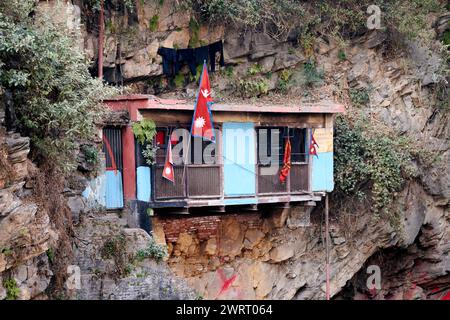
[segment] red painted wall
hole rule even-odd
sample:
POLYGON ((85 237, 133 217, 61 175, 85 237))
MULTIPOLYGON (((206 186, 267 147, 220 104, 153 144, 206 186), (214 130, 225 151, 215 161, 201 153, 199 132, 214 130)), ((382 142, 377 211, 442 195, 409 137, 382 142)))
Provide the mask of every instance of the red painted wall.
POLYGON ((135 146, 134 135, 131 126, 126 127, 122 128, 122 136, 123 158, 123 180, 124 198, 127 200, 136 200, 136 173, 135 150, 135 146))
MULTIPOLYGON (((123 187, 125 200, 136 200, 136 172, 135 149, 135 143, 134 136, 131 125, 122 128, 123 167, 123 187)), ((113 110, 127 110, 129 113, 131 121, 137 121, 137 111, 139 107, 146 103, 147 98, 143 99, 131 100, 116 100, 106 101, 106 105, 113 110)))

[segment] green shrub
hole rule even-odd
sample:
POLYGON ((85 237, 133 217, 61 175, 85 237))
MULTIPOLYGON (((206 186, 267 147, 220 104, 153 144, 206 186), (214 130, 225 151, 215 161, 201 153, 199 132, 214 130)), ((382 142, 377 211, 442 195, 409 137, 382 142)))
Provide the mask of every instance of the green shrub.
POLYGON ((153 15, 149 22, 149 27, 150 31, 154 32, 157 31, 159 24, 159 16, 157 15, 153 15))
POLYGON ((353 106, 356 107, 362 107, 367 105, 370 101, 369 93, 368 89, 364 88, 357 89, 351 88, 349 91, 350 98, 353 106))
POLYGON ((304 64, 303 71, 305 78, 305 84, 308 86, 313 86, 322 84, 324 79, 324 74, 323 70, 318 70, 314 61, 310 60, 304 64))
POLYGON ((433 0, 374 0, 317 1, 303 2, 292 0, 182 0, 180 10, 193 9, 200 21, 211 23, 232 23, 242 25, 254 29, 261 29, 274 38, 280 40, 286 40, 287 35, 292 32, 299 32, 299 42, 306 51, 310 51, 316 34, 320 33, 327 34, 337 38, 347 38, 367 32, 366 26, 368 15, 366 11, 369 5, 379 5, 381 12, 381 26, 391 31, 398 31, 408 36, 416 36, 425 32, 423 28, 428 12, 445 12, 445 1, 433 0))
MULTIPOLYGON (((135 9, 135 0, 119 0, 121 1, 117 1, 117 5, 119 5, 118 10, 122 10, 125 8, 130 11, 133 12, 135 9)), ((83 3, 95 11, 99 11, 100 9, 101 4, 101 0, 83 0, 83 3)), ((145 4, 145 0, 140 0, 141 5, 145 4)))
POLYGON ((49 248, 46 252, 46 254, 50 263, 53 263, 54 262, 55 254, 53 249, 51 248, 49 248))
POLYGON ((125 248, 126 243, 126 239, 124 235, 121 235, 123 234, 112 237, 105 242, 101 250, 101 254, 103 258, 108 259, 113 258, 120 254, 125 248))
POLYGON ((83 145, 81 148, 81 150, 85 157, 86 161, 88 164, 92 164, 94 165, 98 163, 99 159, 99 155, 97 147, 92 145, 83 145))
POLYGON ((200 40, 199 34, 200 28, 200 26, 195 17, 191 17, 189 23, 190 37, 188 46, 193 48, 199 46, 200 40))
POLYGON ((228 66, 226 67, 224 72, 226 77, 231 78, 233 77, 233 68, 232 66, 228 66))
POLYGON ((262 72, 262 66, 260 64, 256 63, 254 64, 248 68, 247 73, 247 75, 251 75, 250 76, 258 74, 262 72))
POLYGON ((132 124, 132 129, 135 137, 142 146, 144 146, 142 153, 148 165, 153 165, 155 162, 156 152, 158 148, 154 143, 153 139, 156 134, 156 125, 154 121, 147 119, 143 119, 142 121, 136 122, 132 124))
POLYGON ((407 137, 400 136, 388 128, 370 121, 365 117, 338 116, 336 120, 335 135, 335 153, 334 158, 335 168, 335 180, 336 184, 335 193, 343 196, 354 197, 360 200, 366 199, 370 202, 372 211, 377 214, 388 214, 396 192, 400 191, 406 180, 415 177, 417 173, 413 164, 416 161, 423 161, 426 153, 423 149, 418 148, 412 140, 407 137))
POLYGON ((289 69, 283 69, 279 74, 278 82, 277 85, 277 89, 282 92, 286 92, 288 89, 289 83, 293 72, 289 69))
POLYGON ((115 274, 118 276, 123 276, 127 275, 131 272, 130 270, 129 257, 126 251, 126 245, 127 241, 125 235, 121 233, 116 235, 110 236, 104 243, 100 251, 101 257, 105 259, 111 259, 114 261, 115 269, 115 274))
POLYGON ((3 285, 6 290, 7 293, 6 300, 15 300, 19 297, 20 291, 20 290, 17 286, 16 280, 11 278, 11 279, 4 280, 3 285))
POLYGON ((179 73, 174 77, 174 81, 173 79, 176 88, 180 89, 181 88, 185 85, 185 76, 181 73, 179 73))
POLYGON ((346 54, 344 50, 340 49, 338 52, 338 59, 341 61, 345 61, 347 58, 346 54))
POLYGON ((13 252, 11 248, 10 248, 4 247, 6 248, 2 248, 0 251, 0 253, 4 254, 7 257, 12 256, 13 252))
POLYGON ((83 52, 79 50, 76 38, 65 31, 65 25, 54 24, 48 17, 38 16, 32 19, 31 13, 35 5, 34 0, 13 0, 0 3, 0 92, 7 89, 13 92, 16 111, 19 121, 19 130, 25 135, 30 136, 32 145, 33 155, 42 158, 64 170, 68 171, 76 168, 77 157, 73 156, 78 150, 78 141, 91 139, 96 133, 95 121, 100 118, 104 109, 101 103, 102 99, 109 97, 117 91, 104 85, 97 79, 92 78, 88 70, 89 64, 83 52))
POLYGON ((153 258, 159 261, 168 256, 168 254, 167 247, 156 243, 152 237, 148 245, 145 249, 141 249, 137 251, 135 258, 136 260, 140 262, 146 259, 147 258, 153 258))
POLYGON ((237 89, 238 93, 243 97, 256 97, 267 94, 269 90, 269 84, 266 78, 261 78, 259 79, 253 79, 255 80, 250 79, 240 80, 238 84, 237 89))
POLYGON ((442 40, 443 44, 447 46, 450 46, 450 30, 446 30, 443 35, 442 40))

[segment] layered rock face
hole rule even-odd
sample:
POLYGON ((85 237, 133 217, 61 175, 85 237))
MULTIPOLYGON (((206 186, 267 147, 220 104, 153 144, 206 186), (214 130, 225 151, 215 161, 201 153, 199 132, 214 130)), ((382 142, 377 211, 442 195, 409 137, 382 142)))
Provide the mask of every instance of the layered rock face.
POLYGON ((151 238, 143 229, 129 228, 126 224, 126 219, 119 217, 117 212, 104 213, 99 212, 82 215, 80 222, 75 229, 76 237, 75 242, 76 246, 74 264, 79 268, 80 282, 78 287, 74 286, 70 298, 85 299, 133 300, 150 299, 197 299, 197 293, 182 279, 177 279, 163 261, 158 262, 152 257, 139 257, 139 252, 148 248, 151 238))
MULTIPOLYGON (((128 228, 126 219, 119 217, 120 213, 109 213, 89 207, 80 195, 86 183, 86 178, 79 172, 66 181, 63 193, 66 204, 70 209, 73 219, 64 223, 75 223, 74 238, 69 240, 69 246, 75 248, 73 260, 62 270, 58 270, 66 280, 63 286, 63 297, 69 299, 195 299, 198 295, 183 280, 175 278, 164 262, 159 262, 147 256, 135 258, 139 251, 147 248, 152 238, 143 230, 128 228), (106 253, 104 248, 118 239, 124 244, 119 249, 115 246, 106 253), (116 258, 121 255, 120 265, 116 258)), ((47 291, 56 274, 52 271, 58 259, 66 258, 55 255, 55 250, 61 242, 60 233, 56 229, 55 221, 51 221, 46 204, 41 202, 49 199, 36 199, 36 175, 39 171, 27 157, 30 150, 30 139, 13 132, 6 132, 3 126, 4 112, 0 108, 0 299, 47 299, 52 292, 47 291)), ((71 252, 65 252, 64 255, 70 256, 71 252)), ((63 214, 57 211, 56 215, 63 214)))
POLYGON ((29 139, 16 133, 6 133, 0 122, 0 258, 0 300, 8 296, 8 291, 3 285, 7 280, 14 281, 13 287, 18 289, 16 299, 27 299, 34 298, 43 293, 49 284, 52 274, 46 252, 50 247, 51 243, 56 240, 56 236, 51 226, 48 214, 39 208, 38 204, 29 198, 30 191, 27 187, 28 167, 32 166, 27 158, 29 151, 29 139))
MULTIPOLYGON (((307 227, 291 223, 305 214, 301 206, 288 209, 251 214, 239 212, 234 215, 219 216, 217 227, 206 236, 200 237, 203 232, 188 222, 193 218, 177 218, 177 229, 172 226, 174 218, 154 218, 154 233, 159 242, 167 240, 171 255, 168 263, 177 275, 184 278, 206 299, 323 299, 325 295, 325 257, 323 208, 318 207, 311 214, 311 224, 307 227)), ((408 298, 411 283, 423 272, 428 272, 420 284, 427 284, 421 298, 432 298, 436 288, 444 290, 448 286, 449 260, 449 210, 435 204, 432 197, 426 194, 418 184, 412 182, 399 197, 398 202, 406 205, 405 216, 396 230, 387 221, 377 219, 366 212, 365 208, 351 216, 335 216, 330 224, 331 250, 331 296, 337 295, 357 271, 365 286, 368 275, 366 271, 368 265, 376 264, 381 268, 383 289, 371 298, 408 298), (384 249, 390 248, 392 261, 381 260, 376 263, 368 263, 384 249), (394 283, 388 274, 396 270, 398 278, 394 283), (407 271, 412 281, 401 282, 407 271), (430 288, 432 283, 436 283, 436 287, 430 288)), ((368 289, 364 287, 362 293, 351 297, 360 299, 368 289)))

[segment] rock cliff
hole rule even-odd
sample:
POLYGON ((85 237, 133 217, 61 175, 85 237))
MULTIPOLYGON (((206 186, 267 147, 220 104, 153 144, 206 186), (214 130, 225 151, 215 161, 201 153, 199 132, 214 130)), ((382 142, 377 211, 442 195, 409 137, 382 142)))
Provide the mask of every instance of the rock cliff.
MULTIPOLYGON (((401 53, 392 54, 392 35, 376 30, 354 37, 343 47, 330 36, 320 35, 308 52, 289 41, 278 41, 262 32, 224 25, 193 25, 190 11, 177 8, 177 1, 167 0, 161 3, 137 0, 134 12, 107 6, 104 60, 105 79, 112 84, 128 84, 131 92, 191 98, 195 95, 196 82, 188 77, 188 70, 182 70, 182 79, 174 83, 163 76, 161 58, 157 53, 159 46, 186 48, 191 43, 210 43, 223 38, 226 67, 211 76, 215 100, 249 99, 262 101, 311 101, 332 100, 345 103, 349 112, 363 112, 369 117, 392 128, 400 135, 410 136, 426 149, 439 155, 439 160, 425 166, 417 164, 418 175, 396 195, 395 205, 402 213, 396 226, 373 215, 363 203, 353 206, 352 212, 342 212, 337 202, 331 206, 331 295, 337 299, 440 299, 449 291, 450 283, 450 115, 437 107, 433 88, 440 63, 439 56, 417 42, 408 41, 401 53), (367 288, 368 268, 371 264, 381 268, 381 287, 375 290, 367 288), (322 76, 314 79, 307 78, 302 70, 312 55, 322 76)), ((323 207, 292 207, 288 209, 266 210, 250 214, 236 211, 229 215, 178 218, 156 217, 152 219, 153 237, 157 243, 167 246, 169 256, 159 263, 149 258, 136 259, 136 254, 147 247, 152 238, 142 230, 130 228, 119 213, 91 211, 78 192, 67 192, 69 205, 76 219, 74 261, 81 271, 81 288, 71 293, 71 298, 104 299, 165 299, 169 298, 244 299, 323 299, 325 295, 325 259, 323 207), (121 259, 115 259, 103 250, 112 244, 121 259)), ((29 171, 36 170, 27 158, 29 147, 28 139, 2 130, 0 138, 0 299, 8 295, 5 279, 13 279, 20 299, 39 298, 49 285, 52 274, 50 266, 52 243, 58 242, 58 233, 52 226, 49 215, 30 196, 29 171)), ((80 48, 92 62, 93 72, 97 67, 97 18, 79 1, 74 1, 81 14, 80 48)), ((434 17, 429 27, 435 38, 448 29, 449 14, 434 17)), ((63 10, 60 16, 74 22, 76 10, 63 10)), ((41 3, 41 10, 55 10, 53 1, 41 3)))

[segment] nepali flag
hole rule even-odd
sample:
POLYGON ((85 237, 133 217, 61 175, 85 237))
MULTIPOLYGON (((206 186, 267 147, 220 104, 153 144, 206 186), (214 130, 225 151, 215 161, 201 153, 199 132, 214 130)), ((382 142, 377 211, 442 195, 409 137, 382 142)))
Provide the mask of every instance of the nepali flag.
POLYGON ((316 155, 314 156, 318 157, 317 150, 317 149, 319 146, 316 141, 314 137, 313 132, 311 132, 311 137, 310 141, 309 154, 312 155, 316 155))
POLYGON ((200 84, 194 111, 191 127, 191 132, 192 136, 197 137, 201 137, 211 141, 215 143, 215 136, 213 128, 213 122, 210 107, 212 103, 210 84, 206 63, 206 61, 203 66, 202 74, 200 80, 200 84))
POLYGON ((280 171, 279 179, 281 183, 285 183, 291 167, 291 145, 289 137, 286 140, 285 149, 284 153, 283 166, 281 170, 280 171))
POLYGON ((168 142, 166 158, 165 163, 163 170, 162 177, 169 180, 173 183, 174 183, 173 161, 172 156, 172 145, 170 137, 168 141, 168 142))

